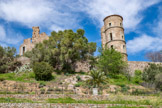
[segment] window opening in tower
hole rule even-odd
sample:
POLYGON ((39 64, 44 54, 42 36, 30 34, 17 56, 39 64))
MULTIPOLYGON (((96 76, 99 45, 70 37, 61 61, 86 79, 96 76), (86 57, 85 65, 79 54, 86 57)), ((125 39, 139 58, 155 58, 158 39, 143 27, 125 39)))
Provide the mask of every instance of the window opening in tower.
POLYGON ((111 26, 111 23, 109 23, 109 26, 111 26))
POLYGON ((110 40, 113 40, 112 33, 110 33, 110 40))

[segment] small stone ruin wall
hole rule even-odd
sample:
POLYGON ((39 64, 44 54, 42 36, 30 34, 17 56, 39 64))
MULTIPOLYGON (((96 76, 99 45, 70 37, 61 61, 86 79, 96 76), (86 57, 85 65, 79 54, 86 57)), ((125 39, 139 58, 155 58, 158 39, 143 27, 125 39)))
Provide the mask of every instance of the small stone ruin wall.
POLYGON ((152 64, 150 63, 154 64, 158 64, 162 65, 162 63, 158 62, 150 62, 136 61, 128 61, 128 70, 131 75, 131 76, 135 76, 134 75, 135 70, 141 70, 142 71, 150 65, 148 64, 152 64))
POLYGON ((34 48, 37 43, 40 43, 44 41, 44 40, 48 40, 49 38, 46 34, 45 32, 44 34, 44 32, 40 34, 40 32, 39 27, 34 27, 32 28, 33 30, 32 38, 24 39, 23 45, 22 43, 19 49, 19 52, 21 56, 24 55, 25 52, 30 51, 34 48))

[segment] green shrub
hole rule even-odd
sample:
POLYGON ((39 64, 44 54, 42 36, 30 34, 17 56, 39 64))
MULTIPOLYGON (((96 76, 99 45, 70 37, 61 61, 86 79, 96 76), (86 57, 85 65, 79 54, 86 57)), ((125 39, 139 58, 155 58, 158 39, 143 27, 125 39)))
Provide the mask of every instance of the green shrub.
POLYGON ((4 78, 0 78, 0 81, 4 81, 6 79, 4 78))
POLYGON ((150 83, 151 84, 155 84, 156 89, 162 90, 162 85, 161 87, 162 83, 162 79, 161 81, 162 73, 162 66, 161 65, 151 64, 150 65, 147 69, 146 67, 142 75, 144 81, 150 83))
POLYGON ((40 82, 39 87, 40 88, 42 88, 43 87, 47 85, 43 82, 40 82))
POLYGON ((154 64, 150 64, 150 65, 147 69, 146 67, 142 75, 144 81, 150 82, 151 83, 155 81, 155 76, 160 73, 162 73, 162 66, 154 64))
POLYGON ((76 76, 77 81, 81 81, 81 80, 80 76, 76 76))
POLYGON ((129 86, 124 86, 122 87, 121 88, 121 92, 126 93, 127 93, 130 88, 129 86))
POLYGON ((49 63, 43 62, 38 63, 40 62, 36 62, 33 67, 33 70, 35 74, 35 79, 38 80, 48 81, 52 79, 52 77, 53 67, 48 64, 49 63))
POLYGON ((82 82, 77 82, 79 83, 75 84, 75 87, 79 87, 84 83, 82 82))
POLYGON ((133 90, 131 94, 134 95, 146 95, 155 94, 153 92, 146 90, 134 89, 136 90, 133 90))
POLYGON ((132 82, 138 84, 142 82, 142 74, 141 70, 135 70, 135 75, 132 79, 132 82))
POLYGON ((155 80, 156 88, 162 91, 162 73, 159 73, 161 74, 157 74, 155 77, 155 80))

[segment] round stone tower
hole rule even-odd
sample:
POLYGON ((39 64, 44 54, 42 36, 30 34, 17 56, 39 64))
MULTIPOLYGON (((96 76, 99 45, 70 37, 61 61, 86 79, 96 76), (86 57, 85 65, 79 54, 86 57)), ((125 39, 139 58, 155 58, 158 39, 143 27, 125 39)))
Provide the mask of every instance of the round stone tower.
POLYGON ((104 25, 101 29, 101 33, 102 43, 103 48, 105 48, 105 47, 114 49, 119 52, 121 52, 124 56, 124 60, 127 61, 127 56, 126 45, 124 33, 123 22, 123 17, 119 15, 111 15, 106 17, 105 17, 103 21, 104 21, 104 25))

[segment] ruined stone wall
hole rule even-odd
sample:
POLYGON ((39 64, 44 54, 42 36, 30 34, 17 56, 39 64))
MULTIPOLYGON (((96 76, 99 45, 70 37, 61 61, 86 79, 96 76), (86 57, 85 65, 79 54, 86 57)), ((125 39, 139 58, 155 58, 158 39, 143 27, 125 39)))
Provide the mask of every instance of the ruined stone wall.
POLYGON ((19 49, 20 55, 22 55, 27 51, 31 51, 32 49, 33 47, 34 49, 34 45, 31 41, 31 38, 27 38, 29 39, 24 39, 24 43, 21 45, 19 49))
POLYGON ((136 61, 128 61, 128 66, 129 72, 133 77, 134 75, 135 70, 139 70, 143 71, 146 67, 148 67, 150 63, 157 64, 161 64, 162 66, 162 63, 158 62, 150 62, 136 61))
POLYGON ((30 51, 34 48, 37 43, 43 42, 43 40, 48 40, 49 38, 46 34, 45 32, 44 34, 44 32, 40 34, 40 32, 39 27, 32 27, 33 31, 32 36, 32 38, 24 39, 24 43, 20 46, 19 53, 20 55, 24 55, 25 52, 30 51))
POLYGON ((90 71, 90 67, 91 65, 86 61, 80 61, 76 63, 75 67, 75 71, 78 72, 89 72, 90 71))
POLYGON ((22 56, 17 58, 14 60, 21 62, 22 65, 30 64, 30 59, 27 57, 22 56))

